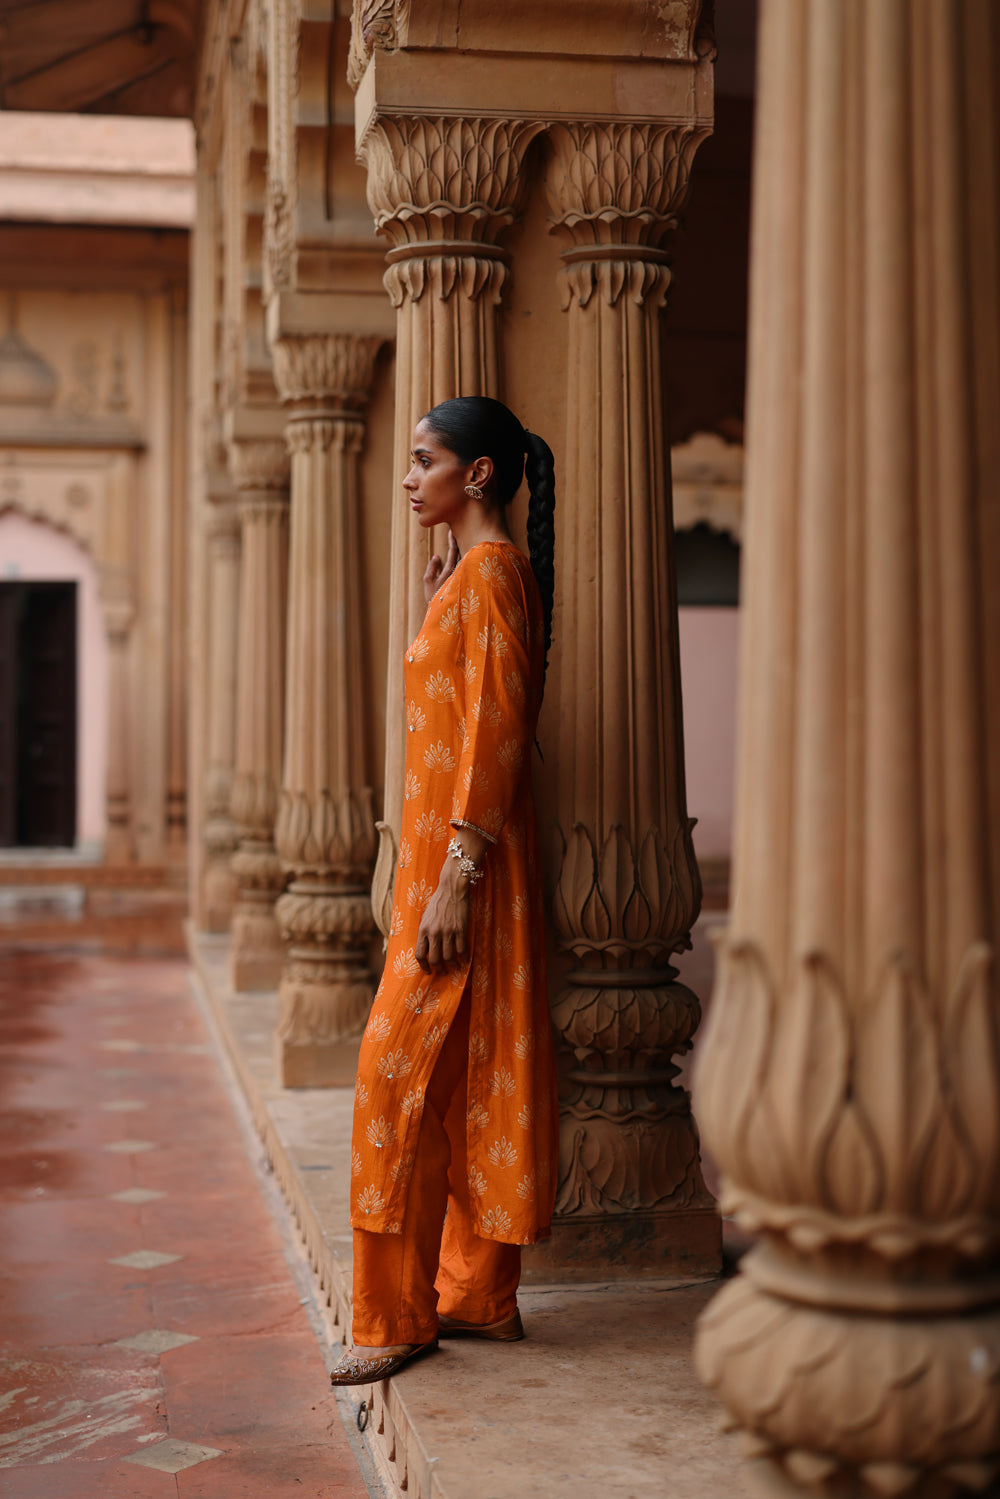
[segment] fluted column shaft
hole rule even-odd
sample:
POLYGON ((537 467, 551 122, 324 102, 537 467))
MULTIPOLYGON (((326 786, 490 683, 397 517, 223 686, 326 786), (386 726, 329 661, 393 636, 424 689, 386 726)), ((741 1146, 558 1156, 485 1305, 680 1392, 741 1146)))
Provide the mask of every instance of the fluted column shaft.
POLYGON ((134 476, 128 459, 119 456, 113 461, 105 521, 104 553, 100 581, 100 595, 108 645, 108 738, 106 780, 106 813, 105 860, 111 864, 128 864, 135 858, 133 818, 133 738, 130 705, 130 645, 136 610, 132 584, 133 514, 132 499, 134 476))
POLYGON ((131 779, 129 761, 128 682, 128 650, 134 614, 131 604, 120 603, 104 605, 104 618, 109 651, 108 664, 108 750, 106 780, 106 814, 105 859, 112 864, 131 863, 133 856, 131 779))
POLYGON ((236 991, 277 988, 283 949, 274 904, 284 885, 284 874, 273 842, 282 757, 288 550, 288 458, 284 443, 251 439, 230 444, 230 460, 237 489, 241 537, 237 666, 235 770, 231 809, 241 839, 232 863, 239 891, 232 927, 232 982, 236 991))
POLYGON ((208 527, 208 579, 209 607, 207 689, 208 720, 204 839, 207 857, 203 875, 203 908, 206 931, 222 933, 230 929, 237 889, 231 861, 238 842, 238 829, 231 812, 236 734, 236 693, 238 622, 240 528, 234 498, 227 496, 213 499, 213 512, 208 527))
POLYGON ((769 1494, 934 1499, 995 1490, 1000 1468, 1000 1033, 995 950, 1000 922, 1000 635, 996 581, 1000 563, 1000 235, 1000 18, 990 0, 868 0, 864 7, 823 0, 764 0, 755 185, 743 662, 734 900, 698 1082, 699 1117, 725 1176, 724 1206, 762 1234, 741 1275, 712 1302, 699 1335, 699 1368, 747 1435, 757 1491, 769 1494))
POLYGON ((566 469, 559 488, 569 499, 556 510, 559 589, 555 630, 560 732, 556 804, 564 844, 553 914, 567 969, 552 1014, 571 1061, 563 1073, 560 1171, 552 1252, 599 1263, 610 1254, 636 1266, 709 1270, 719 1262, 719 1231, 712 1200, 704 1186, 688 1095, 674 1084, 673 1053, 687 1050, 701 1014, 696 997, 677 981, 670 954, 687 945, 702 893, 686 811, 668 452, 663 426, 660 316, 670 279, 662 240, 673 226, 702 128, 588 123, 553 128, 549 185, 555 223, 569 242, 563 253, 562 292, 569 320, 566 469))
POLYGON ((280 986, 281 1007, 277 1041, 279 1074, 285 1086, 353 1085, 359 1039, 374 989, 369 950, 374 933, 369 893, 376 848, 373 801, 362 707, 368 682, 364 653, 365 600, 362 589, 360 457, 364 436, 364 417, 381 337, 339 333, 277 340, 273 349, 277 386, 291 413, 287 431, 291 460, 288 670, 283 780, 277 824, 277 849, 292 882, 276 908, 287 946, 280 986))
POLYGON ((402 661, 406 647, 420 628, 426 608, 422 579, 431 551, 447 552, 447 536, 422 534, 403 499, 402 480, 409 468, 412 433, 417 422, 436 402, 459 395, 498 395, 496 311, 507 274, 506 257, 495 242, 515 217, 521 188, 520 173, 525 151, 542 126, 531 122, 459 118, 383 117, 370 128, 360 147, 368 172, 368 199, 377 227, 391 242, 384 284, 397 311, 394 491, 399 498, 393 512, 389 589, 390 609, 387 693, 384 824, 371 901, 384 934, 387 930, 401 813, 404 757, 402 661))

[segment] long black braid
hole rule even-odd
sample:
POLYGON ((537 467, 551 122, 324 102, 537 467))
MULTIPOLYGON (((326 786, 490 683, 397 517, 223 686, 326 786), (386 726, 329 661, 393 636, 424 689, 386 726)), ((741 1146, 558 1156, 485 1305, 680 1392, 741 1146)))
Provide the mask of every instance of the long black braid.
POLYGON ((473 463, 477 458, 487 456, 493 461, 498 501, 506 508, 527 475, 530 496, 527 524, 529 559, 539 587, 543 609, 546 670, 551 643, 554 590, 554 519, 555 497, 553 452, 537 434, 527 432, 506 405, 490 397, 471 396, 453 398, 437 405, 423 418, 427 425, 463 463, 473 463))
POLYGON ((525 469, 530 495, 527 522, 527 535, 530 562, 540 591, 544 621, 544 658, 543 683, 551 645, 555 571, 554 566, 555 536, 554 520, 555 494, 553 453, 543 439, 536 434, 525 431, 527 458, 525 469))

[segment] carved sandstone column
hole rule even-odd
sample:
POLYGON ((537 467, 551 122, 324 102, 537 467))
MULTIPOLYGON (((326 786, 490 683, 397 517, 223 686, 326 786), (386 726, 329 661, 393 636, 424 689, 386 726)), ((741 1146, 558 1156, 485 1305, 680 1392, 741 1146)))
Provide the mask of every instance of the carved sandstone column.
POLYGON ((404 502, 401 482, 408 469, 412 430, 422 415, 438 401, 458 395, 498 394, 496 313, 507 274, 506 256, 495 241, 516 216, 524 154, 541 125, 528 121, 387 116, 378 118, 361 143, 361 154, 368 170, 368 199, 377 227, 391 241, 385 283, 397 312, 394 492, 400 497, 393 514, 389 594, 390 608, 384 823, 372 898, 377 920, 386 932, 401 812, 404 755, 402 661, 405 648, 421 626, 425 610, 422 576, 432 549, 445 555, 447 536, 424 537, 404 502))
POLYGON ((676 978, 670 954, 687 945, 702 893, 686 810, 667 438, 664 433, 659 319, 670 278, 660 241, 673 226, 703 129, 690 126, 582 124, 554 127, 550 187, 555 223, 568 239, 561 276, 569 324, 567 467, 559 488, 566 499, 557 509, 559 762, 555 799, 563 843, 552 915, 569 967, 552 1011, 565 1046, 557 1217, 550 1253, 564 1265, 605 1264, 701 1272, 718 1265, 719 1225, 701 1174, 698 1139, 687 1093, 674 1084, 673 1054, 687 1049, 700 1017, 697 999, 676 978))
POLYGON ((277 339, 273 346, 275 376, 282 399, 290 408, 291 491, 287 705, 283 780, 276 833, 278 853, 293 879, 276 910, 288 946, 280 985, 281 1011, 277 1038, 279 1074, 284 1086, 352 1085, 357 1066, 357 1045, 375 987, 368 959, 373 935, 369 885, 377 844, 362 704, 367 685, 363 645, 366 603, 361 590, 360 462, 364 422, 381 337, 340 333, 277 339))
POLYGON ((236 991, 277 988, 282 966, 282 942, 273 906, 283 887, 284 876, 274 843, 282 753, 285 662, 288 516, 288 456, 285 443, 271 440, 241 440, 230 443, 230 460, 238 495, 242 558, 240 570, 235 772, 231 809, 241 837, 233 862, 239 893, 232 926, 232 982, 236 991))
POLYGON ((104 600, 103 613, 108 646, 108 745, 106 779, 106 816, 105 859, 108 864, 130 864, 134 858, 130 757, 128 670, 129 645, 135 612, 132 603, 123 599, 115 601, 104 600))
POLYGON ((108 645, 108 739, 107 743, 105 860, 110 864, 129 864, 135 859, 133 815, 134 799, 133 723, 134 695, 131 689, 131 639, 136 613, 133 568, 133 527, 135 476, 131 458, 118 454, 112 461, 107 500, 100 581, 100 598, 108 645))
POLYGON ((231 810, 236 732, 236 679, 240 536, 235 502, 231 495, 212 495, 212 514, 207 527, 209 612, 208 632, 207 753, 204 839, 207 857, 203 878, 203 904, 205 927, 210 932, 225 932, 230 929, 237 888, 232 859, 240 837, 231 810))
POLYGON ((991 0, 868 0, 864 6, 764 0, 755 188, 742 705, 734 902, 697 1084, 700 1116, 724 1177, 724 1204, 761 1238, 702 1320, 698 1366, 745 1433, 758 1494, 927 1499, 996 1492, 1000 1467, 1000 1009, 995 958, 1000 916, 1000 435, 1000 188, 1000 20, 991 0))

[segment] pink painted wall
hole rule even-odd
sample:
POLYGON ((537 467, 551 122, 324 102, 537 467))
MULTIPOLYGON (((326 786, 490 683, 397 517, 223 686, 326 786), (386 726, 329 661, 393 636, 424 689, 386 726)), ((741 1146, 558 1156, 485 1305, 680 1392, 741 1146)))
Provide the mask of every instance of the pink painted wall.
POLYGON ((45 524, 28 519, 13 509, 0 514, 0 580, 78 582, 78 736, 77 845, 100 846, 103 842, 105 830, 105 787, 107 744, 108 688, 107 643, 98 595, 97 570, 92 557, 70 537, 45 524))
POLYGON ((681 607, 679 615, 688 814, 699 819, 692 838, 699 858, 726 858, 731 852, 735 743, 737 675, 739 648, 740 616, 737 608, 681 607))

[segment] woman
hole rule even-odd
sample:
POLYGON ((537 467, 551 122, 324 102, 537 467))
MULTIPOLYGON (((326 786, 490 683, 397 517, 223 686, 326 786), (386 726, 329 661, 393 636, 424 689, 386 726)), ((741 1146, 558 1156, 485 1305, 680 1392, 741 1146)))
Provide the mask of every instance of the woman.
POLYGON ((407 651, 404 669, 407 728, 404 810, 385 972, 364 1035, 359 1062, 352 1155, 352 1224, 354 1231, 354 1345, 331 1374, 333 1384, 363 1384, 386 1378, 442 1335, 477 1335, 500 1341, 523 1337, 516 1301, 521 1246, 547 1236, 555 1191, 558 1105, 544 968, 544 934, 530 765, 551 631, 553 455, 501 402, 469 396, 436 405, 417 426, 405 490, 422 527, 447 524, 452 535, 446 562, 433 556, 423 580, 429 607, 422 629, 407 651), (531 493, 528 524, 531 565, 511 540, 505 513, 526 472, 531 493))

